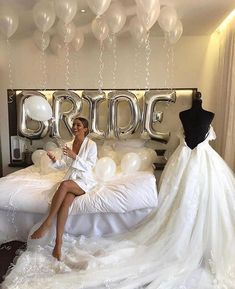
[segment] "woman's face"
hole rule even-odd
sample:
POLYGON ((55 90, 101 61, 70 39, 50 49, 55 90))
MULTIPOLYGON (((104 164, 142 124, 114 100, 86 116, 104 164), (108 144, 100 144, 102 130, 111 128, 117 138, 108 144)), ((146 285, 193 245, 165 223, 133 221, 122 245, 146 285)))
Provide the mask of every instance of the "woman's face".
POLYGON ((83 124, 79 119, 75 119, 73 123, 72 130, 72 131, 75 136, 77 135, 81 135, 85 136, 86 133, 88 129, 86 128, 84 128, 83 124))

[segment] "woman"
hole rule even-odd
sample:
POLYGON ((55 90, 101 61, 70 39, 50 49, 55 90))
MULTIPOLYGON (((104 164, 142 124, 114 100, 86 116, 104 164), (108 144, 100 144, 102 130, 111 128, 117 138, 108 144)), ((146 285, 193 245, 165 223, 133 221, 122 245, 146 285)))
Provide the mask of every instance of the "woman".
MULTIPOLYGON (((84 118, 80 117, 76 117, 73 122, 72 131, 75 137, 70 147, 66 145, 63 149, 64 155, 69 158, 68 160, 69 164, 69 168, 63 180, 59 186, 53 197, 49 213, 47 217, 40 227, 31 235, 31 239, 37 239, 42 237, 50 228, 54 217, 57 216, 56 235, 55 247, 52 255, 60 261, 61 256, 62 236, 63 236, 65 224, 68 216, 68 211, 70 206, 76 197, 84 194, 93 188, 96 183, 91 171, 95 165, 97 158, 97 148, 96 143, 88 138, 87 136, 89 132, 88 127, 88 121, 84 118)), ((56 160, 55 156, 50 152, 47 153, 53 163, 53 167, 59 169, 63 169, 66 165, 64 161, 56 160)))

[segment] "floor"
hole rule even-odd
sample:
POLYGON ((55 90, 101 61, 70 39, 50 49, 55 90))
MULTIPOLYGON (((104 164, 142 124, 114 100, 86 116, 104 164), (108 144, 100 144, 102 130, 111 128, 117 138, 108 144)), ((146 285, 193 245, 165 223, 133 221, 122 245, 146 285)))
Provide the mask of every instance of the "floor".
POLYGON ((14 260, 17 255, 18 255, 20 250, 25 250, 26 248, 26 243, 25 243, 18 241, 13 241, 1 245, 0 248, 0 284, 2 283, 5 275, 7 271, 11 264, 14 264, 14 260))

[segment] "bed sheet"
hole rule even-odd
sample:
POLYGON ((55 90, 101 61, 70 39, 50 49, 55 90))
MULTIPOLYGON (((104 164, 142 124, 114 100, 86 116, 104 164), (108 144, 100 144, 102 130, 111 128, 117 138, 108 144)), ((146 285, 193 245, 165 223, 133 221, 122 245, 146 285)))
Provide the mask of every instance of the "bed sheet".
MULTIPOLYGON (((116 176, 111 180, 105 183, 99 183, 94 190, 75 199, 70 209, 70 215, 75 215, 81 213, 120 213, 129 212, 140 209, 149 208, 156 208, 158 204, 156 182, 153 173, 149 171, 143 171, 134 173, 130 175, 124 175, 120 174, 116 176)), ((46 214, 50 201, 59 183, 63 179, 64 172, 56 171, 46 175, 41 175, 38 169, 33 166, 16 172, 0 179, 0 209, 46 214)))

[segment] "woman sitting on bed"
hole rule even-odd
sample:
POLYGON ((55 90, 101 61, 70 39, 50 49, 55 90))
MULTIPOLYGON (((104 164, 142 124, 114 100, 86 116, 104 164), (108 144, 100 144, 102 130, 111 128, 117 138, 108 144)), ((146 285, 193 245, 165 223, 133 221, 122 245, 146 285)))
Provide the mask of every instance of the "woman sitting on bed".
MULTIPOLYGON (((73 122, 72 131, 75 137, 70 148, 67 144, 63 149, 63 153, 68 160, 69 168, 63 180, 54 194, 48 216, 42 224, 31 236, 32 239, 37 239, 42 237, 50 228, 54 217, 57 216, 56 233, 56 238, 54 250, 52 255, 60 261, 61 255, 62 238, 66 221, 67 220, 69 208, 76 197, 84 194, 93 188, 96 184, 95 180, 92 173, 92 170, 96 163, 97 157, 97 148, 96 143, 88 138, 87 136, 89 132, 88 127, 88 121, 84 118, 80 117, 76 117, 73 122)), ((65 161, 56 160, 55 156, 50 152, 48 152, 48 156, 52 160, 54 168, 60 169, 64 169, 66 165, 65 161)))

